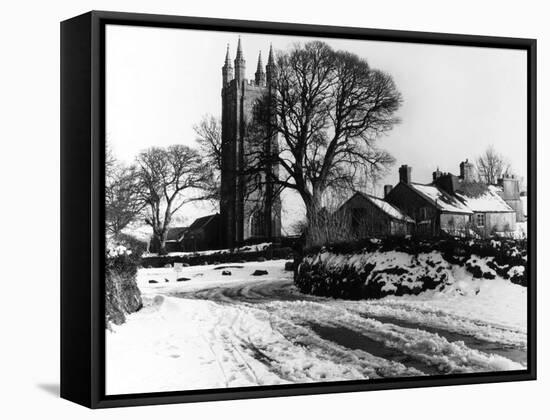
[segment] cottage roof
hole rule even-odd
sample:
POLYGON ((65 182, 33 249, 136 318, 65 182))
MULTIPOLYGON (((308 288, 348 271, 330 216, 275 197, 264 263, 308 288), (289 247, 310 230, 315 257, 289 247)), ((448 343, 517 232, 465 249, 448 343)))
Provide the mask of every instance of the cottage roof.
POLYGON ((367 194, 361 192, 357 192, 360 196, 368 200, 389 216, 394 219, 409 222, 414 223, 414 220, 412 219, 396 207, 380 198, 367 194))
POLYGON ((175 228, 170 228, 167 233, 167 241, 180 241, 187 230, 189 228, 185 227, 173 227, 175 228))
POLYGON ((462 191, 457 191, 452 195, 433 184, 427 185, 412 183, 409 185, 416 191, 435 205, 440 210, 444 212, 452 213, 471 214, 475 212, 488 212, 492 213, 505 212, 511 212, 515 211, 500 197, 500 191, 498 186, 488 186, 487 190, 480 194, 475 196, 469 195, 462 191))
POLYGON ((502 191, 496 186, 489 186, 486 192, 480 195, 473 197, 457 191, 456 196, 469 208, 474 212, 515 212, 500 196, 498 192, 502 191))
POLYGON ((409 184, 409 186, 418 193, 433 204, 442 212, 466 214, 472 214, 472 210, 466 206, 467 205, 455 196, 451 195, 434 185, 428 185, 413 183, 409 184))

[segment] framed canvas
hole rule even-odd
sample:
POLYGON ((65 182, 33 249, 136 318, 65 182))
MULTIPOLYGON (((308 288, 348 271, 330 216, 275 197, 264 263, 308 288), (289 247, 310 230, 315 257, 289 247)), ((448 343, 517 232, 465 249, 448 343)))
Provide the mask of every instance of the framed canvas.
POLYGON ((61 397, 92 408, 529 380, 536 379, 536 40, 93 11, 61 23, 61 397))

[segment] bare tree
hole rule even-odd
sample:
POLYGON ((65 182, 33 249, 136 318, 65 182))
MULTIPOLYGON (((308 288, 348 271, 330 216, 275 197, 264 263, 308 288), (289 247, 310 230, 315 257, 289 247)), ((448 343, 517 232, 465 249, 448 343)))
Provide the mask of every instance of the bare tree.
POLYGON ((106 232, 116 238, 120 235, 123 229, 138 218, 144 206, 139 189, 135 167, 130 166, 126 166, 116 160, 110 148, 108 146, 106 150, 105 169, 105 210, 106 232))
POLYGON ((377 147, 376 141, 382 134, 391 130, 398 120, 394 115, 401 103, 401 97, 391 76, 378 70, 371 69, 365 60, 352 53, 332 50, 326 43, 315 41, 300 45, 296 45, 288 52, 278 54, 276 61, 276 75, 272 78, 270 86, 271 95, 267 95, 257 107, 267 129, 265 135, 279 134, 279 153, 260 153, 251 161, 255 167, 265 166, 267 160, 281 168, 280 174, 268 181, 277 185, 279 191, 284 188, 296 190, 304 201, 309 223, 321 209, 323 197, 327 192, 358 187, 359 181, 374 176, 395 161, 389 153, 377 147))
POLYGON ((153 147, 139 154, 137 158, 138 176, 142 200, 146 204, 147 212, 145 222, 153 229, 153 244, 161 254, 165 253, 166 237, 173 215, 185 204, 195 200, 204 199, 204 192, 211 182, 212 173, 208 165, 204 165, 201 157, 197 151, 183 145, 174 145, 167 148, 153 147))
POLYGON ((221 127, 221 120, 211 115, 204 115, 199 123, 194 126, 193 128, 197 136, 196 141, 203 158, 205 164, 209 165, 212 169, 212 174, 211 183, 208 187, 208 198, 213 201, 219 202, 220 197, 221 177, 222 148, 221 127))
POLYGON ((504 157, 495 150, 494 146, 490 145, 482 155, 477 158, 476 163, 476 167, 480 181, 490 184, 496 184, 502 175, 510 171, 510 166, 504 157))

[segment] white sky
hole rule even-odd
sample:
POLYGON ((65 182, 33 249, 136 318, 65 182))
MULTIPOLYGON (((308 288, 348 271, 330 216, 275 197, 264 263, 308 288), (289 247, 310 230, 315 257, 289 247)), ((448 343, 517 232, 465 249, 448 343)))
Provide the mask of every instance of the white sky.
MULTIPOLYGON (((398 182, 397 167, 403 163, 412 166, 412 181, 431 182, 431 173, 438 167, 443 171, 458 173, 459 162, 467 158, 472 160, 492 144, 509 160, 515 173, 526 178, 527 162, 527 64, 525 51, 480 48, 333 39, 322 39, 336 49, 345 49, 366 58, 370 66, 391 73, 405 101, 397 114, 403 122, 380 140, 379 146, 389 151, 396 159, 396 164, 382 184, 398 182)), ((267 35, 108 25, 106 42, 106 109, 107 137, 118 159, 131 161, 138 152, 153 145, 164 146, 177 143, 195 145, 195 135, 192 127, 206 114, 221 115, 221 71, 228 42, 233 59, 240 34, 247 67, 247 77, 253 80, 260 49, 265 65, 270 42, 276 49, 284 49, 296 42, 307 42, 311 37, 267 35)), ((202 205, 185 208, 186 220, 211 212, 210 206, 202 205)), ((288 200, 287 210, 296 205, 288 200)))

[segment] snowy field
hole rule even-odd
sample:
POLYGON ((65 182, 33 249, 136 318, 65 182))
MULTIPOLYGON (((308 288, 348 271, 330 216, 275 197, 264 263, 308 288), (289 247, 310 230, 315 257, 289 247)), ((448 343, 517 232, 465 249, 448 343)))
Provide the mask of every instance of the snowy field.
POLYGON ((527 289, 503 280, 478 280, 466 278, 441 292, 426 292, 416 296, 389 297, 370 301, 352 301, 323 298, 300 294, 293 285, 291 272, 284 271, 285 260, 273 261, 139 270, 138 284, 143 294, 145 308, 129 316, 126 323, 106 332, 106 394, 152 392, 377 378, 525 369, 526 365, 527 289), (252 276, 254 270, 266 270, 268 275, 252 276), (230 271, 232 275, 221 275, 224 270, 230 271))

